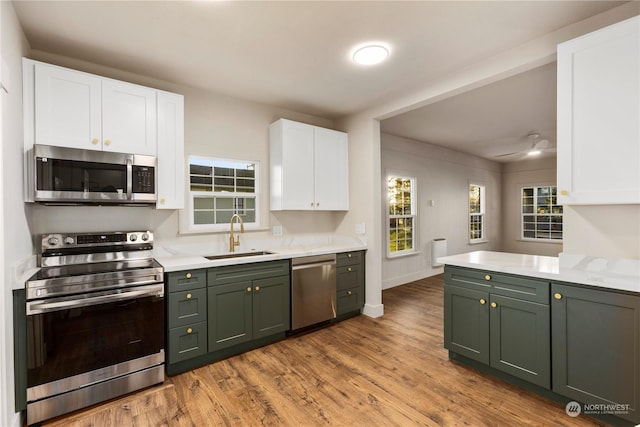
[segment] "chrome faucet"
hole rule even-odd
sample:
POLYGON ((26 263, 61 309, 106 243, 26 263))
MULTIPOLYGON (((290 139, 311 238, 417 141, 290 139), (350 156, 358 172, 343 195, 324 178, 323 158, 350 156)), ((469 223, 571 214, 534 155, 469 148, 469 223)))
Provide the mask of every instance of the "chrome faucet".
POLYGON ((230 224, 230 236, 229 245, 230 243, 229 252, 235 252, 235 247, 240 245, 239 235, 234 237, 234 221, 235 219, 239 220, 240 224, 240 233, 244 233, 244 224, 242 219, 239 214, 235 214, 231 217, 230 224))

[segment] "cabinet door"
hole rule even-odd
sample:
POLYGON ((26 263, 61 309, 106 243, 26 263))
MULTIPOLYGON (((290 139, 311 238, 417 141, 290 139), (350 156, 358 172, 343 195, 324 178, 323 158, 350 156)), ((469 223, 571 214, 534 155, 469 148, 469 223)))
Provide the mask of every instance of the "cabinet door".
POLYGON ((173 364, 199 356, 206 354, 207 350, 207 322, 198 323, 170 329, 168 335, 168 364, 173 364))
POLYGON ((640 17, 636 17, 558 45, 558 115, 557 128, 558 150, 558 201, 562 204, 605 204, 640 203, 640 98, 640 17))
POLYGON ((101 150, 101 80, 94 76, 63 68, 41 64, 35 64, 35 143, 40 144, 76 148, 101 150))
POLYGON ((556 284, 552 284, 552 303, 553 391, 586 404, 612 404, 629 405, 629 413, 617 415, 640 424, 640 297, 556 284))
POLYGON ((550 317, 549 306, 522 300, 491 294, 490 325, 490 352, 491 366, 512 375, 546 388, 550 389, 550 367, 551 363, 550 344, 550 317))
POLYGON ((481 291, 452 286, 444 284, 444 347, 451 351, 486 364, 490 364, 489 353, 489 293, 481 291))
POLYGON ((207 299, 207 292, 205 287, 199 289, 189 290, 178 292, 170 293, 168 297, 168 320, 167 318, 168 327, 171 328, 206 321, 207 299))
POLYGON ((251 281, 244 281, 226 285, 208 286, 208 347, 210 352, 219 350, 252 340, 252 296, 253 290, 251 281))
POLYGON ((290 321, 290 289, 289 276, 282 276, 274 278, 258 280, 253 280, 253 338, 255 339, 264 337, 283 332, 289 329, 290 321))
POLYGON ((116 152, 149 155, 156 155, 157 150, 156 145, 156 91, 149 88, 118 81, 105 79, 102 83, 102 126, 103 150, 116 152))
POLYGON ((313 159, 314 153, 314 135, 313 126, 284 120, 282 132, 282 208, 286 210, 313 210, 315 205, 314 186, 314 163, 313 159))
POLYGON ((348 142, 346 133, 323 128, 314 127, 314 163, 315 177, 314 181, 315 209, 320 210, 349 210, 348 152, 348 142))
POLYGON ((364 303, 364 291, 363 287, 355 287, 355 288, 340 290, 340 288, 337 292, 337 299, 336 306, 337 304, 336 312, 338 316, 348 313, 355 312, 361 310, 364 303))
POLYGON ((159 91, 157 95, 157 154, 158 170, 162 172, 157 175, 157 188, 158 194, 157 209, 182 209, 184 205, 184 174, 185 170, 184 159, 184 99, 182 95, 175 94, 159 91))

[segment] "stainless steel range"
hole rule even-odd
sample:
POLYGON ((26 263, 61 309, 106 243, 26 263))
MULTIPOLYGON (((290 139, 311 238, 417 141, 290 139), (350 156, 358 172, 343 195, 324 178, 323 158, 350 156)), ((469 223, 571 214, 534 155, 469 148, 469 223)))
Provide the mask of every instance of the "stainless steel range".
POLYGON ((164 294, 163 269, 152 258, 153 236, 150 231, 83 234, 50 234, 42 236, 39 262, 42 269, 26 283, 27 346, 27 423, 31 424, 50 418, 164 381, 164 294))

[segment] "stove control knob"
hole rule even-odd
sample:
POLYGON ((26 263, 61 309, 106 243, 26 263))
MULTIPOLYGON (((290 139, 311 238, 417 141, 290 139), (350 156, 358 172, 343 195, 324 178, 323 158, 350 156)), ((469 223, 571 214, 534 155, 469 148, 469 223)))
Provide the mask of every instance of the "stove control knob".
POLYGON ((73 237, 69 236, 67 237, 65 237, 64 242, 66 245, 71 245, 75 243, 75 241, 73 237))
POLYGON ((59 240, 57 237, 50 237, 47 241, 49 245, 54 246, 58 245, 60 241, 59 240))
POLYGON ((138 236, 136 235, 138 234, 131 234, 129 238, 129 239, 131 242, 135 242, 136 241, 138 236))
POLYGON ((142 240, 146 242, 147 241, 149 240, 149 234, 145 233, 143 234, 142 235, 142 240))

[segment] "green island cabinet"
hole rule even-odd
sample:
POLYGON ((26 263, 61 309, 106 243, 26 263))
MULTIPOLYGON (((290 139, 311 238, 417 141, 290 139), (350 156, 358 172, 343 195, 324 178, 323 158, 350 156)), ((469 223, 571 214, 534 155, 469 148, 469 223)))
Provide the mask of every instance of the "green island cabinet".
POLYGON ((339 320, 359 314, 364 304, 365 280, 365 251, 354 251, 352 252, 338 253, 336 258, 337 280, 337 299, 336 308, 337 320, 339 320))
POLYGON ((604 405, 604 411, 615 412, 618 417, 630 421, 634 424, 640 423, 640 296, 635 294, 587 288, 573 285, 553 283, 551 287, 552 297, 551 317, 552 321, 553 373, 553 391, 587 405, 604 405))
POLYGON ((451 352, 476 361, 549 390, 551 377, 549 282, 522 277, 446 265, 445 269, 444 292, 444 346, 451 352))
POLYGON ((444 290, 444 345, 449 351, 450 359, 470 365, 564 404, 573 400, 582 404, 582 411, 614 425, 634 425, 640 423, 640 297, 637 293, 598 288, 572 283, 557 283, 529 277, 447 265, 445 269, 444 290))
POLYGON ((168 375, 174 375, 284 338, 290 324, 290 260, 279 260, 167 273, 165 277, 168 290, 166 301, 167 314, 167 355, 166 370, 168 375))

